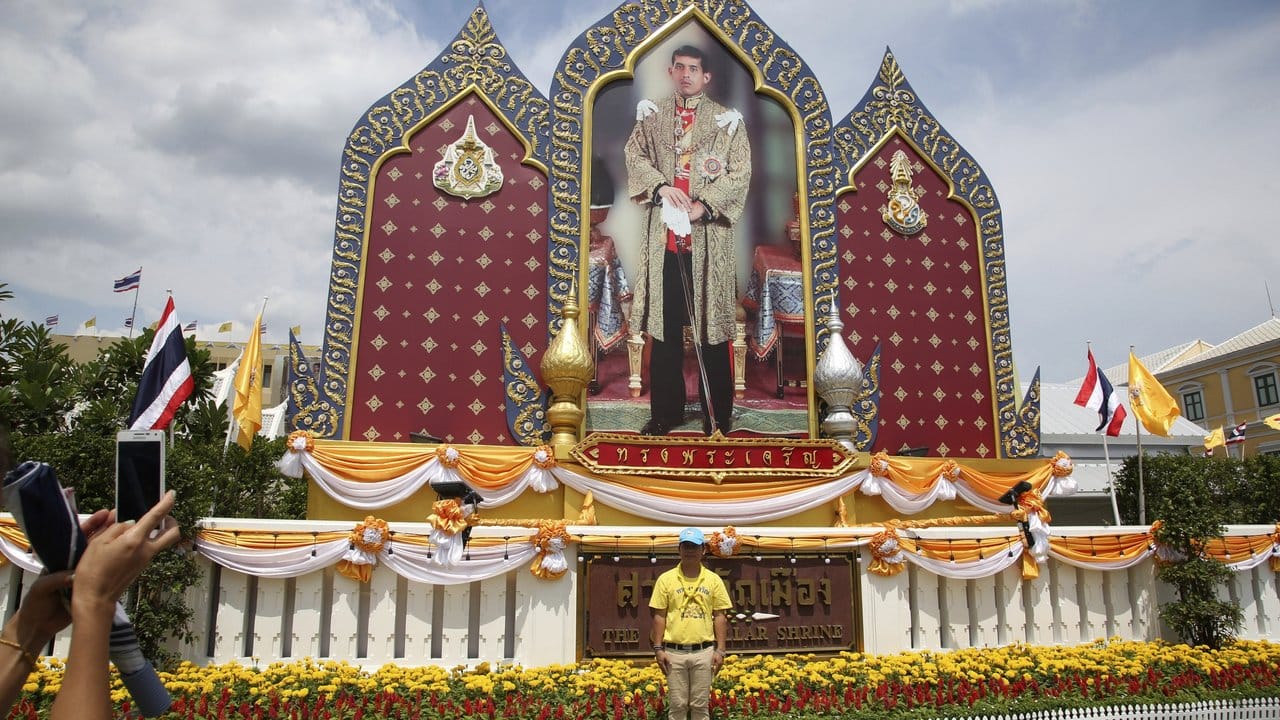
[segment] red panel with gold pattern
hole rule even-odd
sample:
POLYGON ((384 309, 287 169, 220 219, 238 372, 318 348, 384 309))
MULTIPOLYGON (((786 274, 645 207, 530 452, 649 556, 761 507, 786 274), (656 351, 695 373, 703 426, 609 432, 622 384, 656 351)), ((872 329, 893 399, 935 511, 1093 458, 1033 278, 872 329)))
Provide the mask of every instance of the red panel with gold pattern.
POLYGON ((929 455, 994 457, 998 446, 979 239, 973 216, 965 204, 948 199, 948 184, 909 143, 895 134, 854 175, 856 191, 843 193, 836 202, 839 270, 845 327, 856 356, 865 362, 878 342, 882 345, 879 426, 874 449, 897 452, 905 448, 927 447, 929 455), (896 232, 883 221, 891 180, 890 161, 896 150, 905 151, 913 169, 913 180, 928 226, 910 237, 896 232))
POLYGON ((363 298, 359 312, 347 428, 351 439, 408 441, 410 432, 425 432, 450 442, 504 444, 513 442, 506 426, 500 325, 502 321, 535 369, 546 343, 547 190, 545 173, 521 162, 526 153, 521 142, 485 103, 472 94, 451 107, 408 139, 411 152, 391 157, 379 168, 369 209, 370 220, 362 278, 363 298), (503 187, 493 194, 467 201, 440 191, 432 183, 432 171, 446 148, 463 134, 469 116, 474 116, 477 136, 492 149, 504 176, 503 187))

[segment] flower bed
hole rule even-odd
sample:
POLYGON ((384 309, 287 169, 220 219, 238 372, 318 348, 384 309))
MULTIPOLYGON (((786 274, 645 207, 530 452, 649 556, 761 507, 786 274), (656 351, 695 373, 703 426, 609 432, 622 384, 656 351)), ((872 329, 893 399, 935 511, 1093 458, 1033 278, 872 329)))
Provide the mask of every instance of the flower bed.
MULTIPOLYGON (((1280 644, 1241 641, 1217 651, 1180 645, 1109 640, 1076 647, 1018 645, 942 652, 917 651, 879 657, 846 652, 836 656, 730 656, 713 687, 712 712, 714 718, 762 718, 856 714, 860 717, 919 718, 1126 703, 1159 703, 1222 698, 1280 696, 1280 644)), ((162 676, 176 700, 170 718, 227 719, 238 718, 534 718, 538 720, 654 720, 665 717, 663 677, 654 665, 602 660, 538 668, 496 667, 484 662, 471 669, 387 665, 371 673, 344 663, 306 659, 256 668, 236 663, 203 667, 187 664, 162 676)), ((61 661, 48 660, 32 675, 10 717, 33 719, 45 713, 61 683, 61 661)), ((127 695, 117 678, 112 696, 122 714, 128 711, 127 695)))

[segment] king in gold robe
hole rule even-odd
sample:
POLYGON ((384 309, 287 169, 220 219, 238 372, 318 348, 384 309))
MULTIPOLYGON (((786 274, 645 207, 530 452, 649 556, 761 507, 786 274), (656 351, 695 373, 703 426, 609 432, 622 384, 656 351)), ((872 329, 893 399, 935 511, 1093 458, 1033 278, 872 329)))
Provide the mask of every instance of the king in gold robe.
MULTIPOLYGON (((636 111, 638 120, 624 148, 629 198, 647 208, 644 239, 635 286, 630 328, 647 333, 656 343, 680 344, 679 327, 665 317, 673 308, 669 294, 684 289, 669 255, 676 254, 690 272, 692 313, 681 312, 680 324, 691 326, 695 342, 701 343, 718 427, 727 432, 732 409, 732 363, 728 344, 734 334, 735 312, 738 299, 734 229, 744 210, 751 173, 750 147, 741 114, 712 101, 702 92, 688 98, 678 92, 657 101, 642 100, 636 111), (692 221, 689 236, 673 238, 680 243, 675 254, 663 215, 659 190, 664 184, 682 188, 693 202, 700 202, 706 209, 704 216, 692 221)), ((645 427, 662 431, 681 424, 674 405, 678 399, 682 416, 684 392, 682 368, 660 368, 650 361, 651 424, 645 427), (658 398, 665 385, 679 384, 678 397, 658 398)))

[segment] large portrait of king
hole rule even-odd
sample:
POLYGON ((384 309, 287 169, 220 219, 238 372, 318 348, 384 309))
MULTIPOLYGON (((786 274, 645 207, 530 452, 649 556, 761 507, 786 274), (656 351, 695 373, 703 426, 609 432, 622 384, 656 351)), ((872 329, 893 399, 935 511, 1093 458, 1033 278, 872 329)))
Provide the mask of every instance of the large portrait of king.
POLYGON ((592 88, 586 135, 589 163, 584 169, 588 247, 584 249, 592 346, 598 374, 590 387, 586 430, 650 434, 803 435, 809 430, 806 326, 810 322, 805 277, 807 263, 798 198, 797 134, 793 108, 758 90, 756 71, 698 21, 687 17, 682 25, 639 47, 628 61, 629 72, 614 73, 592 88))

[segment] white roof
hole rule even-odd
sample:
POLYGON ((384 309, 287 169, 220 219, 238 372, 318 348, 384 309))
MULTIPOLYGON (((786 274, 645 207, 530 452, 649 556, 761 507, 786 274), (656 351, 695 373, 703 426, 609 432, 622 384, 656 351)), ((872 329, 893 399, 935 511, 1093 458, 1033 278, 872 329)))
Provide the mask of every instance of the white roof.
MULTIPOLYGON (((1227 339, 1216 345, 1198 339, 1168 348, 1139 358, 1143 365, 1153 374, 1158 375, 1162 372, 1180 368, 1265 344, 1280 341, 1280 318, 1272 317, 1264 322, 1227 339)), ((1114 386, 1127 385, 1128 377, 1128 359, 1122 363, 1105 368, 1103 372, 1114 386)), ((1067 383, 1078 386, 1083 377, 1077 377, 1067 383)))
POLYGON ((1172 364, 1166 370, 1187 366, 1263 345, 1269 343, 1280 342, 1280 318, 1273 317, 1262 323, 1242 332, 1203 352, 1190 357, 1186 357, 1172 364))

